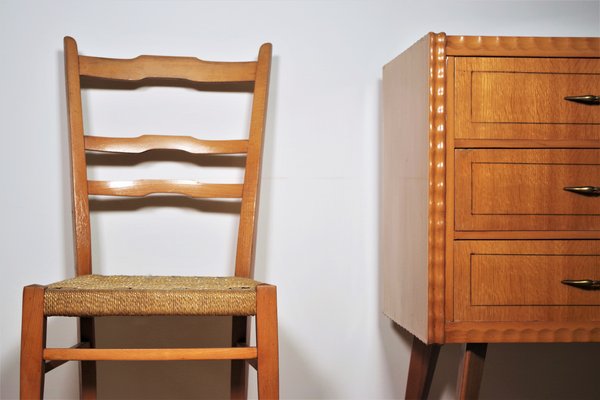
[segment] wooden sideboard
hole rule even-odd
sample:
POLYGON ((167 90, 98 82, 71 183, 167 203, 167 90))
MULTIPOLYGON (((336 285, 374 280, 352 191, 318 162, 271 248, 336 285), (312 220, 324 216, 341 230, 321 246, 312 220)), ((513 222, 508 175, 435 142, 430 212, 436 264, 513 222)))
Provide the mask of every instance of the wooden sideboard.
POLYGON ((384 313, 415 336, 410 364, 407 398, 426 398, 440 345, 447 343, 467 344, 459 379, 459 398, 477 397, 488 342, 600 342, 600 238, 600 38, 474 37, 430 33, 383 68, 383 107, 381 249, 384 313))

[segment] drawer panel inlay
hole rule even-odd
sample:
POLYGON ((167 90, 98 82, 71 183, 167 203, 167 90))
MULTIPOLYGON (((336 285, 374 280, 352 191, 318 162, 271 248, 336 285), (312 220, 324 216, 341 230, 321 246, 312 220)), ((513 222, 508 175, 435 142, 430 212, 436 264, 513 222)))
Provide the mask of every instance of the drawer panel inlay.
POLYGON ((566 285, 560 282, 566 279, 585 279, 600 280, 600 247, 597 241, 586 240, 514 241, 456 241, 455 246, 455 272, 454 279, 455 321, 513 321, 600 320, 600 291, 586 290, 566 285))
POLYGON ((587 95, 600 96, 600 59, 503 58, 461 57, 456 59, 456 75, 455 90, 456 114, 455 137, 459 139, 532 139, 567 140, 600 140, 600 106, 588 105, 565 100, 565 96, 582 96, 587 95))
POLYGON ((574 193, 574 188, 584 188, 600 186, 600 150, 539 149, 502 150, 498 149, 487 149, 483 150, 456 150, 456 230, 600 230, 600 197, 581 193, 574 193))
POLYGON ((470 286, 471 294, 471 300, 470 304, 475 306, 514 305, 600 305, 600 294, 590 290, 573 290, 573 288, 561 283, 564 279, 600 279, 600 255, 538 254, 472 254, 470 258, 471 276, 470 286), (505 291, 496 291, 498 287, 509 288, 505 291))

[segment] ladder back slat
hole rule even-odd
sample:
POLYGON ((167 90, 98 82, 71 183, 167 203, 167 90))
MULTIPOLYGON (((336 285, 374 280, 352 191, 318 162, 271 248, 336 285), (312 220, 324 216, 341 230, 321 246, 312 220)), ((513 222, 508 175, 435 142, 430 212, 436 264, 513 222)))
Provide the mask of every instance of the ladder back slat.
POLYGON ((80 75, 84 76, 117 80, 136 81, 151 78, 181 79, 196 82, 213 82, 217 83, 234 82, 247 82, 255 80, 256 68, 256 62, 210 62, 191 57, 150 56, 144 55, 131 59, 121 59, 92 57, 79 55, 79 69, 80 75))
POLYGON ((133 197, 143 197, 152 194, 177 194, 195 198, 241 198, 243 186, 242 184, 216 184, 202 183, 194 181, 180 180, 146 180, 124 181, 104 181, 88 180, 88 194, 93 195, 120 196, 133 197))
POLYGON ((89 136, 85 136, 85 150, 92 151, 118 153, 130 153, 137 154, 152 150, 179 150, 194 154, 239 154, 246 153, 248 149, 248 140, 202 140, 187 136, 142 135, 134 138, 89 136))

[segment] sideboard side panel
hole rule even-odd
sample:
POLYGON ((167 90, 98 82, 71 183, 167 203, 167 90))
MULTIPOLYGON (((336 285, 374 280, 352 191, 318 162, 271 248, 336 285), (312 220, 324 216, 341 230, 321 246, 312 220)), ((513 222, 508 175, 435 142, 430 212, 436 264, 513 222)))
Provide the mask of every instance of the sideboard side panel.
POLYGON ((383 137, 381 143, 382 154, 381 209, 380 214, 383 309, 385 314, 425 343, 429 343, 428 310, 429 297, 428 268, 428 211, 429 176, 430 73, 429 69, 431 40, 429 34, 383 68, 383 137))

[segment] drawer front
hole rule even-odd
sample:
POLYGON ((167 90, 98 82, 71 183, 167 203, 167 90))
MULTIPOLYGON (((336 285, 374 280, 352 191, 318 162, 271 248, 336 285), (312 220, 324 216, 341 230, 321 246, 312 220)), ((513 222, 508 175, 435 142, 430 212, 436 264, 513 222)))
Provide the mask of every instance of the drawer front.
POLYGON ((461 139, 511 139, 600 140, 600 106, 581 104, 565 100, 565 96, 596 95, 600 96, 600 59, 566 59, 472 58, 456 58, 455 102, 456 106, 456 116, 455 137, 461 139))
POLYGON ((456 172, 455 177, 455 230, 460 231, 507 231, 511 230, 528 231, 553 230, 600 231, 600 197, 581 194, 565 190, 565 188, 590 187, 600 187, 600 150, 596 149, 568 150, 562 149, 480 149, 476 150, 456 150, 455 157, 456 172))
POLYGON ((600 241, 593 240, 573 241, 455 241, 454 275, 455 321, 555 321, 600 320, 600 290, 586 290, 566 285, 560 282, 565 279, 578 280, 600 280, 600 241))

